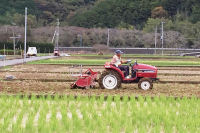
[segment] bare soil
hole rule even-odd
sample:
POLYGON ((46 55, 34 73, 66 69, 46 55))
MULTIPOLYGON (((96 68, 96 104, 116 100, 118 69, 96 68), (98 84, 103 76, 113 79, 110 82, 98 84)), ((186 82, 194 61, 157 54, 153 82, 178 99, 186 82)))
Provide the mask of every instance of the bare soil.
MULTIPOLYGON (((51 73, 56 72, 56 73, 61 72, 59 73, 74 72, 80 72, 80 67, 78 66, 74 67, 67 65, 31 65, 28 64, 24 65, 17 65, 10 68, 0 69, 0 71, 5 71, 10 72, 14 71, 21 72, 47 72, 51 73)), ((200 76, 200 67, 158 67, 158 74, 163 74, 167 73, 172 74, 199 74, 200 76)), ((85 71, 89 68, 90 68, 94 71, 103 71, 104 69, 104 67, 102 66, 84 66, 82 67, 83 71, 85 71)))
MULTIPOLYGON (((154 87, 152 90, 144 91, 138 89, 137 84, 123 84, 121 89, 113 90, 105 90, 99 89, 98 84, 96 89, 88 89, 84 90, 80 89, 72 90, 70 88, 70 82, 45 82, 37 81, 37 79, 68 79, 73 80, 77 79, 73 77, 68 73, 70 68, 70 66, 64 65, 15 65, 17 66, 9 67, 4 69, 0 69, 0 79, 4 79, 6 75, 12 75, 19 79, 32 79, 34 80, 12 81, 8 81, 0 80, 0 93, 13 94, 23 93, 30 94, 34 93, 39 94, 63 94, 70 95, 68 94, 77 95, 79 94, 84 95, 102 95, 100 94, 109 95, 113 95, 117 94, 122 95, 144 95, 157 96, 161 95, 172 96, 196 96, 200 97, 200 67, 196 67, 192 68, 188 67, 159 67, 158 77, 162 81, 183 81, 187 82, 186 84, 170 83, 164 84, 154 83, 154 87), (197 81, 197 84, 190 84, 189 81, 197 81), (189 75, 183 76, 177 75, 185 73, 189 75), (176 74, 167 76, 162 74, 176 74), (197 76, 192 76, 192 74, 197 74, 197 76), (199 80, 199 85, 198 83, 199 80)), ((105 68, 98 66, 99 67, 92 66, 91 68, 95 71, 103 71, 105 68)), ((69 71, 73 71, 79 72, 79 68, 76 67, 69 71)), ((84 66, 85 71, 89 66, 84 66)))
POLYGON ((25 72, 27 73, 21 72, 1 72, 0 75, 0 79, 4 79, 6 76, 11 75, 16 77, 16 79, 64 79, 68 80, 69 79, 73 79, 75 80, 76 78, 69 75, 70 74, 56 73, 29 73, 25 72))
MULTIPOLYGON (((0 75, 0 79, 5 79, 6 76, 11 75, 15 77, 20 80, 21 79, 36 79, 34 80, 41 79, 48 79, 61 80, 59 79, 68 80, 75 80, 78 78, 72 75, 74 74, 62 73, 49 73, 33 72, 11 72, 7 71, 9 72, 1 72, 0 75)), ((171 75, 159 75, 158 73, 158 78, 162 81, 199 81, 200 83, 200 75, 196 76, 192 76, 186 75, 187 76, 171 75)))
MULTIPOLYGON (((190 96, 195 96, 200 97, 200 85, 186 84, 188 85, 180 84, 154 84, 154 88, 151 90, 145 91, 138 89, 137 84, 123 84, 121 89, 113 90, 93 89, 76 89, 74 90, 70 89, 70 83, 56 82, 47 82, 27 81, 26 81, 4 82, 0 82, 0 93, 7 94, 63 94, 70 95, 68 94, 75 95, 117 95, 115 94, 124 95, 141 95, 148 96, 146 95, 154 96, 158 96, 162 95, 169 96, 181 96, 179 97, 185 96, 192 97, 190 96)), ((98 89, 98 84, 97 87, 98 89)))
POLYGON ((168 76, 158 75, 158 78, 162 81, 199 81, 199 85, 200 83, 200 75, 198 76, 168 76))

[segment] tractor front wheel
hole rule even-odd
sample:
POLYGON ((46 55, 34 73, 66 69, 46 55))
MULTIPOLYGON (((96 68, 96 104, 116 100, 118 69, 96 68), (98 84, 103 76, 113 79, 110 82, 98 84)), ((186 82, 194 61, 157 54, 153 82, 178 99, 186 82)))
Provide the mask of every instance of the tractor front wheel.
POLYGON ((144 78, 140 79, 138 84, 138 88, 144 90, 148 90, 153 88, 153 83, 151 79, 147 78, 144 78))
POLYGON ((101 75, 98 81, 99 83, 100 88, 105 89, 110 89, 108 90, 116 89, 121 87, 121 79, 119 74, 118 73, 111 70, 105 70, 101 75))

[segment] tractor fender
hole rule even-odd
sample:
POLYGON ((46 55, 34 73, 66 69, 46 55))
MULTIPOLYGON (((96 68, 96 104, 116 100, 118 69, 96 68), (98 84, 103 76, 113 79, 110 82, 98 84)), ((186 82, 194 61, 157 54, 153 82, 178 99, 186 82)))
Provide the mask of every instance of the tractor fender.
POLYGON ((106 70, 109 70, 117 72, 120 76, 123 81, 124 77, 124 74, 120 69, 116 67, 111 67, 113 68, 106 68, 106 70))

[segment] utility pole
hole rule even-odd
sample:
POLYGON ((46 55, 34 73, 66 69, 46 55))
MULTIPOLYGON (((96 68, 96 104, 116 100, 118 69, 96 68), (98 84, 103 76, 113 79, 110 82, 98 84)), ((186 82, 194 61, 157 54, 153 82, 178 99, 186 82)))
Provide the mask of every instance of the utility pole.
POLYGON ((52 43, 54 43, 55 35, 56 35, 56 31, 55 29, 54 34, 52 39, 52 43))
POLYGON ((80 36, 80 46, 78 47, 83 47, 83 39, 82 34, 77 34, 77 40, 80 36))
POLYGON ((25 33, 24 46, 24 62, 26 58, 26 46, 27 32, 27 6, 25 9, 25 33))
POLYGON ((59 28, 60 24, 59 19, 57 19, 56 26, 52 40, 52 44, 53 43, 55 38, 55 49, 59 50, 58 49, 59 43, 59 28))
POLYGON ((109 47, 110 35, 110 29, 108 27, 107 34, 107 47, 109 47))
POLYGON ((83 39, 81 34, 80 44, 82 48, 83 46, 83 39))
POLYGON ((13 39, 13 48, 14 54, 15 56, 15 52, 16 40, 17 39, 21 38, 21 35, 15 36, 14 30, 13 32, 13 36, 9 38, 13 39))
POLYGON ((155 54, 156 54, 157 42, 157 26, 156 24, 155 33, 155 54))
POLYGON ((57 20, 56 33, 56 40, 55 45, 56 43, 56 48, 58 51, 59 43, 59 27, 60 23, 58 18, 57 20))
POLYGON ((161 34, 162 46, 162 56, 163 54, 163 49, 164 37, 164 26, 163 26, 165 22, 161 22, 161 27, 162 25, 161 30, 162 33, 161 34))
POLYGON ((4 57, 6 55, 5 48, 5 43, 4 46, 4 57))

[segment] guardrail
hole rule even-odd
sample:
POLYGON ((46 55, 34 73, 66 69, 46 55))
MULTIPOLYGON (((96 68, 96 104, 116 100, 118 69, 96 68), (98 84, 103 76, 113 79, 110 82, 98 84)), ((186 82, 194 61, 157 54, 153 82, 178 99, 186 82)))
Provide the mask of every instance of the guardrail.
POLYGON ((5 60, 6 59, 6 55, 0 55, 0 60, 5 60))
MULTIPOLYGON (((161 54, 163 50, 164 55, 165 54, 173 54, 180 55, 184 53, 189 53, 200 52, 200 49, 191 49, 175 48, 162 48, 164 49, 160 48, 108 48, 112 51, 114 51, 118 49, 124 51, 124 53, 129 54, 156 54, 154 53, 159 54, 161 54)), ((80 51, 90 51, 90 52, 94 51, 94 48, 92 47, 59 47, 59 50, 62 51, 75 51, 73 52, 80 51)))

